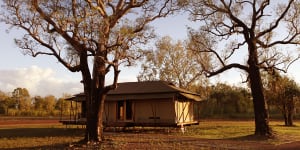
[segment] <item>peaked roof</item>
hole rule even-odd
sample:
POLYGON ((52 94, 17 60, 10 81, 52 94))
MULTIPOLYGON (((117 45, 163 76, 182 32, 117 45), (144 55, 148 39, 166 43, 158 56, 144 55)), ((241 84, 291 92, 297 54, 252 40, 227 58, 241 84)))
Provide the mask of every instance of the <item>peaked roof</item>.
MULTIPOLYGON (((179 88, 176 87, 172 84, 167 82, 161 81, 145 81, 141 82, 130 82, 118 83, 118 86, 115 90, 111 90, 108 94, 108 95, 121 94, 137 94, 154 93, 171 93, 176 92, 193 93, 186 90, 179 88)), ((195 92, 194 94, 196 94, 195 92)))
MULTIPOLYGON (((120 100, 129 99, 133 100, 133 99, 137 100, 146 99, 150 99, 169 98, 175 96, 180 96, 178 95, 185 97, 185 98, 197 101, 202 101, 202 100, 199 94, 191 92, 181 88, 176 87, 172 84, 167 82, 161 81, 145 81, 141 82, 130 82, 118 83, 117 89, 109 91, 108 95, 107 96, 107 100, 120 100)), ((82 94, 76 94, 75 97, 79 97, 84 96, 83 92, 82 94)))
POLYGON ((108 93, 107 100, 120 100, 120 98, 125 99, 151 99, 166 98, 175 96, 177 93, 177 96, 180 95, 186 98, 197 101, 201 101, 202 100, 199 94, 191 92, 181 88, 179 88, 172 84, 167 82, 161 81, 145 81, 141 82, 130 82, 118 83, 118 87, 114 90, 112 90, 108 93))

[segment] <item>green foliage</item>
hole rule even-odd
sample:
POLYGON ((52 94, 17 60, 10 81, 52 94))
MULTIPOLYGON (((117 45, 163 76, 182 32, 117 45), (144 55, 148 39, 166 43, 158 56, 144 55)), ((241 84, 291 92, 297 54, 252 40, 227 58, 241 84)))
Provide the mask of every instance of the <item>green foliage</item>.
POLYGON ((56 98, 54 96, 50 95, 48 96, 46 96, 44 102, 43 109, 51 112, 52 111, 54 110, 56 102, 56 98))
POLYGON ((280 111, 285 121, 285 124, 289 126, 293 125, 293 120, 294 114, 296 107, 297 102, 299 102, 300 94, 300 88, 295 81, 285 76, 281 76, 281 75, 275 72, 271 75, 266 76, 265 83, 265 94, 269 104, 275 108, 280 111))
POLYGON ((6 111, 8 107, 7 100, 8 97, 4 92, 0 91, 0 114, 5 114, 6 111))
POLYGON ((229 117, 233 118, 246 117, 250 117, 253 112, 252 108, 253 108, 250 94, 248 90, 244 88, 231 86, 225 84, 219 83, 215 86, 211 87, 211 91, 207 100, 207 101, 204 102, 201 114, 205 117, 229 117))
POLYGON ((71 109, 71 104, 70 102, 65 100, 66 99, 60 98, 59 98, 55 106, 56 111, 57 110, 61 110, 61 112, 63 115, 67 115, 71 113, 70 111, 71 111, 70 107, 71 109))
POLYGON ((31 108, 31 100, 30 95, 27 89, 25 88, 21 88, 19 87, 15 89, 14 90, 12 93, 12 98, 15 104, 14 104, 16 108, 16 109, 24 111, 25 110, 30 110, 31 108))
MULTIPOLYGON (((58 99, 52 95, 47 95, 49 96, 43 97, 39 96, 31 97, 27 89, 25 88, 16 88, 12 93, 12 95, 5 94, 5 93, 0 91, 0 115, 15 116, 37 116, 41 117, 52 116, 68 116, 70 113, 71 104, 63 98, 58 99)), ((79 112, 79 110, 75 111, 79 112)), ((76 108, 78 109, 81 107, 76 108)))

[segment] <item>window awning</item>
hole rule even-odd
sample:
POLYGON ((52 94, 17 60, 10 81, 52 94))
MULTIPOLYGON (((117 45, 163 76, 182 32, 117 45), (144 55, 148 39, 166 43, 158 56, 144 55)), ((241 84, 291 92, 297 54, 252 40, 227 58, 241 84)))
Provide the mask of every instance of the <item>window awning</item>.
POLYGON ((197 101, 201 101, 204 100, 200 98, 202 97, 196 95, 185 93, 181 93, 179 94, 189 99, 197 101))

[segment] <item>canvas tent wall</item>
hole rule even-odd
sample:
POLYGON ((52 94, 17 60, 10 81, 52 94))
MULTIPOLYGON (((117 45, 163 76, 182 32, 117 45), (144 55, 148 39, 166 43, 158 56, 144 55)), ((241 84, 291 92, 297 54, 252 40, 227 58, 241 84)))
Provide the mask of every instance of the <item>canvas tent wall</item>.
MULTIPOLYGON (((195 113, 195 106, 199 105, 202 100, 199 94, 194 93, 177 87, 169 83, 161 81, 149 81, 145 82, 133 82, 119 83, 117 89, 110 91, 105 102, 104 121, 105 126, 178 126, 182 124, 191 124, 198 123, 199 119, 198 113, 195 113)), ((74 97, 84 103, 84 94, 79 94, 74 97)))
POLYGON ((108 126, 124 125, 145 126, 177 126, 183 124, 191 124, 198 123, 199 119, 198 117, 198 113, 194 113, 194 106, 199 104, 202 100, 198 94, 182 89, 178 88, 171 84, 166 82, 158 81, 149 81, 147 82, 133 82, 121 83, 116 90, 110 92, 106 100, 105 121, 108 126), (118 119, 118 117, 120 112, 118 108, 119 103, 124 103, 124 108, 122 108, 123 115, 126 116, 128 109, 133 114, 126 117, 130 117, 132 118, 118 119), (127 107, 126 103, 130 102, 131 107, 127 107))

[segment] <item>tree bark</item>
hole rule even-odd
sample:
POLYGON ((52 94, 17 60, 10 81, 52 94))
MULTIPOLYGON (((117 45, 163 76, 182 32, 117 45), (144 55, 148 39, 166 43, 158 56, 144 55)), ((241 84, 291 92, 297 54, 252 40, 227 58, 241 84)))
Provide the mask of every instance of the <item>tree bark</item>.
MULTIPOLYGON (((104 108, 104 104, 106 97, 106 95, 108 91, 106 91, 105 83, 106 67, 105 63, 102 59, 98 59, 98 60, 97 64, 99 65, 98 68, 98 77, 97 93, 94 94, 97 95, 97 102, 96 106, 97 112, 95 112, 96 117, 97 116, 95 124, 97 127, 97 131, 96 131, 98 139, 98 141, 103 141, 104 136, 103 135, 103 120, 104 108)), ((105 53, 102 53, 102 55, 105 55, 105 53)))
POLYGON ((293 123, 294 107, 294 102, 292 101, 287 101, 287 102, 285 101, 283 105, 282 114, 284 118, 285 127, 286 126, 291 126, 295 125, 293 123))
POLYGON ((284 121, 285 122, 285 126, 288 126, 288 118, 286 113, 283 113, 284 121))
POLYGON ((86 103, 85 105, 87 113, 86 116, 87 121, 86 122, 86 128, 85 137, 82 141, 86 143, 91 142, 98 142, 99 140, 97 134, 97 126, 95 123, 97 120, 97 110, 96 103, 97 99, 96 98, 95 93, 98 93, 95 90, 92 78, 91 79, 91 74, 89 70, 87 55, 87 52, 85 51, 80 54, 80 60, 81 70, 83 81, 84 91, 86 103))
MULTIPOLYGON (((83 140, 84 143, 92 143, 90 144, 98 143, 101 141, 103 137, 102 132, 102 115, 104 108, 104 103, 105 97, 107 92, 103 92, 105 88, 105 77, 106 73, 105 68, 106 68, 105 63, 100 57, 94 59, 93 74, 90 73, 88 63, 87 54, 86 52, 82 52, 80 56, 82 78, 83 78, 84 91, 86 102, 86 109, 87 113, 86 116, 87 120, 86 125, 86 130, 85 137, 83 140)), ((100 56, 103 53, 99 53, 100 56)))
POLYGON ((288 102, 287 106, 288 104, 287 109, 287 122, 288 122, 287 126, 293 126, 293 118, 294 108, 294 104, 293 100, 288 101, 288 102))
POLYGON ((104 125, 103 124, 103 120, 104 108, 105 104, 106 94, 101 94, 100 103, 99 107, 98 110, 99 108, 98 115, 98 136, 101 141, 105 140, 104 139, 103 132, 104 125))
POLYGON ((253 75, 250 75, 250 81, 253 99, 254 108, 255 118, 255 135, 263 135, 268 136, 272 135, 271 128, 270 130, 269 123, 269 117, 266 103, 262 90, 262 88, 259 81, 261 81, 260 76, 256 74, 259 74, 257 73, 253 74, 252 72, 253 75), (254 80, 255 79, 257 80, 254 80))
POLYGON ((293 113, 289 112, 287 118, 288 122, 287 126, 293 126, 293 113))
MULTIPOLYGON (((97 143, 102 141, 103 137, 102 133, 102 117, 104 116, 102 116, 104 109, 104 102, 106 95, 107 94, 100 91, 103 91, 105 89, 104 84, 101 84, 97 86, 90 84, 93 88, 85 87, 85 89, 93 89, 91 90, 85 90, 85 97, 87 101, 86 105, 87 115, 86 133, 84 141, 89 143, 93 142, 97 143)), ((103 82, 105 79, 104 77, 103 82)))
POLYGON ((267 105, 263 92, 263 88, 262 83, 260 72, 258 64, 258 57, 256 45, 255 43, 250 43, 249 45, 248 43, 249 57, 248 61, 249 69, 249 75, 251 91, 253 99, 253 103, 255 116, 255 135, 270 136, 272 136, 272 132, 270 127, 269 126, 269 117, 267 105))
POLYGON ((282 114, 284 118, 285 127, 286 126, 288 126, 288 112, 286 104, 284 100, 282 99, 284 98, 280 99, 284 102, 282 102, 283 107, 282 108, 282 114))

